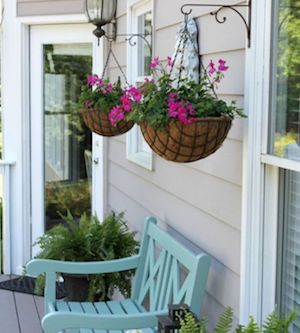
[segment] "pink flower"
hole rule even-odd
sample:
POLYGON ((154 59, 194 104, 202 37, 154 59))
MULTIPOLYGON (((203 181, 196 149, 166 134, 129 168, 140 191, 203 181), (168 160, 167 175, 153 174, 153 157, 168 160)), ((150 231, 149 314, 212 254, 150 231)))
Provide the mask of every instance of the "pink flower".
POLYGON ((218 63, 219 62, 218 70, 221 71, 227 71, 229 67, 229 66, 224 65, 226 64, 226 61, 222 59, 219 59, 218 63))
POLYGON ((112 93, 113 89, 113 87, 111 83, 110 82, 107 86, 107 91, 108 93, 112 93))
POLYGON ((99 79, 98 75, 88 75, 87 80, 88 85, 92 87, 93 86, 97 83, 99 79))
POLYGON ((96 83, 97 86, 100 87, 104 86, 104 82, 103 81, 101 78, 98 78, 95 83, 96 83))
POLYGON ((142 98, 142 94, 140 90, 138 88, 134 87, 131 87, 127 89, 127 93, 134 101, 139 102, 140 102, 142 98))
POLYGON ((184 124, 190 124, 198 120, 195 117, 196 111, 191 104, 187 101, 178 101, 179 96, 178 95, 178 94, 174 92, 175 93, 170 93, 168 99, 168 114, 170 118, 174 118, 178 120, 180 122, 184 124))
POLYGON ((216 71, 215 65, 211 59, 210 62, 208 66, 208 73, 211 75, 215 73, 216 71))
POLYGON ((125 95, 124 95, 120 97, 120 99, 122 103, 123 108, 126 112, 130 112, 131 110, 132 104, 129 96, 125 95))
POLYGON ((175 92, 173 92, 169 94, 169 100, 173 100, 178 99, 178 94, 175 92))
POLYGON ((118 122, 124 120, 125 118, 124 109, 120 106, 118 105, 113 108, 112 109, 109 114, 109 119, 112 126, 116 126, 118 122))
POLYGON ((156 57, 150 62, 149 67, 152 68, 157 68, 155 67, 159 66, 159 57, 156 57))
POLYGON ((174 59, 173 61, 172 57, 168 56, 167 59, 167 64, 169 67, 173 67, 174 65, 174 59))
POLYGON ((91 108, 93 104, 93 102, 89 100, 87 100, 87 102, 86 100, 84 104, 85 108, 91 108))

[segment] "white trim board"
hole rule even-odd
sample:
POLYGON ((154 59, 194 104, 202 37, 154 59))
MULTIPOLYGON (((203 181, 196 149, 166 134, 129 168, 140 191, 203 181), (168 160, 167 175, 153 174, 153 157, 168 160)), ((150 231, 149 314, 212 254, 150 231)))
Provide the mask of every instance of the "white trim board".
MULTIPOLYGON (((31 242, 30 235, 31 223, 30 186, 31 180, 30 175, 31 171, 30 166, 30 142, 29 109, 30 105, 29 96, 30 89, 29 70, 29 32, 31 25, 86 23, 87 20, 84 14, 74 15, 64 15, 21 17, 17 17, 16 0, 4 0, 5 11, 3 19, 2 30, 3 41, 2 58, 2 76, 3 134, 4 147, 3 156, 6 160, 12 160, 17 162, 11 171, 11 191, 13 195, 11 219, 12 223, 11 228, 11 236, 14 241, 11 255, 12 265, 12 273, 20 273, 22 267, 30 258, 30 246, 31 242)), ((98 149, 105 154, 106 150, 105 140, 99 142, 98 149)), ((100 160, 101 165, 105 165, 105 161, 100 160)), ((103 210, 107 207, 103 201, 103 210)), ((35 209, 34 203, 32 203, 32 210, 35 209)), ((105 174, 105 166, 102 173, 105 174)))
MULTIPOLYGON (((266 268, 267 263, 263 261, 263 250, 264 230, 263 226, 264 206, 264 195, 265 169, 261 161, 262 146, 265 141, 263 133, 266 135, 267 131, 265 131, 267 119, 264 113, 268 109, 269 85, 269 74, 271 34, 271 12, 272 0, 263 1, 257 0, 252 2, 252 47, 246 51, 245 103, 245 108, 248 115, 247 125, 244 132, 244 152, 243 183, 241 249, 241 276, 240 319, 242 324, 247 323, 249 319, 249 315, 253 315, 260 323, 264 313, 274 309, 262 309, 263 287, 263 273, 266 268)), ((272 289, 272 282, 268 286, 272 289)))
POLYGON ((43 15, 37 16, 25 16, 17 17, 17 21, 22 24, 29 25, 51 24, 55 24, 80 23, 87 23, 88 21, 87 17, 83 14, 75 14, 69 15, 63 14, 65 15, 57 15, 41 16, 43 15))
MULTIPOLYGON (((128 160, 150 171, 153 171, 153 152, 147 145, 143 137, 139 126, 135 125, 126 135, 126 156, 128 160), (143 146, 147 148, 142 150, 143 146)), ((138 16, 152 10, 152 16, 154 19, 154 4, 152 0, 130 0, 127 5, 127 25, 128 33, 138 33, 138 21, 137 23, 138 16)), ((127 76, 129 84, 133 84, 145 78, 138 78, 137 68, 138 60, 138 52, 137 47, 133 48, 127 43, 127 76)), ((152 21, 153 26, 154 28, 154 21, 152 21)), ((152 40, 153 42, 153 35, 152 40)))

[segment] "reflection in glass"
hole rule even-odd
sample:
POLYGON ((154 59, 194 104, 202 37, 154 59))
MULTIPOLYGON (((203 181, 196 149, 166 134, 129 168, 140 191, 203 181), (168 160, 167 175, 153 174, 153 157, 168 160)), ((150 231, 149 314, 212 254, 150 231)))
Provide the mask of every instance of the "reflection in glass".
POLYGON ((81 88, 88 74, 92 72, 92 44, 53 44, 44 46, 44 148, 45 200, 46 230, 61 221, 60 213, 65 215, 68 209, 76 217, 85 212, 90 213, 91 209, 91 169, 91 162, 91 133, 85 126, 77 109, 76 104, 81 88))
POLYGON ((276 80, 275 85, 276 101, 274 106, 275 112, 275 116, 273 120, 273 136, 271 142, 271 153, 280 157, 297 160, 300 160, 300 67, 300 0, 278 0, 278 9, 276 17, 276 21, 278 21, 277 28, 274 33, 277 37, 275 43, 275 67, 276 80))
MULTIPOLYGON (((280 193, 283 204, 280 210, 281 229, 279 233, 281 241, 279 241, 278 270, 278 298, 276 303, 278 304, 278 311, 288 314, 295 309, 299 308, 300 300, 300 172, 282 171, 282 180, 279 192, 280 193)), ((300 317, 299 317, 292 326, 291 332, 296 333, 300 332, 300 317)))
POLYGON ((138 76, 142 77, 144 76, 148 76, 151 74, 149 64, 151 60, 151 49, 148 47, 151 46, 152 48, 152 12, 150 11, 138 17, 138 32, 141 34, 145 35, 145 40, 141 39, 143 38, 138 38, 138 52, 139 56, 138 63, 138 76))

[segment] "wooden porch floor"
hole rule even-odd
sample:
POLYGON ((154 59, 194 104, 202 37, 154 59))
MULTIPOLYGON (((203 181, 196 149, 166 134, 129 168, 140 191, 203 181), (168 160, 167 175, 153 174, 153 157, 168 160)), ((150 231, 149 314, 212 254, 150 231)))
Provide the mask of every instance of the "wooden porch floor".
MULTIPOLYGON (((41 318, 43 315, 43 298, 41 297, 20 293, 12 292, 0 289, 0 333, 43 333, 40 323, 41 318)), ((0 281, 6 280, 10 278, 9 276, 0 275, 0 281)))

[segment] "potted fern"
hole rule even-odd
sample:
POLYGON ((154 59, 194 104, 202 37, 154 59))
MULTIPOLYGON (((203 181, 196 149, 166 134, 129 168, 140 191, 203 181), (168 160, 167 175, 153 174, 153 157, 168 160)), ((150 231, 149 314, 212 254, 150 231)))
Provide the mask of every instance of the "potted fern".
MULTIPOLYGON (((40 251, 36 258, 47 259, 70 261, 100 261, 118 259, 136 254, 138 246, 138 242, 134 238, 136 233, 130 231, 124 217, 124 213, 117 214, 113 213, 107 215, 101 224, 95 215, 91 217, 85 214, 80 217, 79 221, 68 212, 68 216, 64 217, 66 224, 61 224, 54 227, 38 238, 35 244, 40 247, 40 251)), ((118 288, 121 293, 126 297, 130 292, 130 288, 132 275, 132 271, 119 272, 107 274, 83 276, 63 274, 64 282, 68 300, 79 301, 85 301, 108 300, 111 298, 115 288, 118 288)), ((38 291, 42 290, 44 286, 43 276, 38 277, 37 287, 38 291)))

